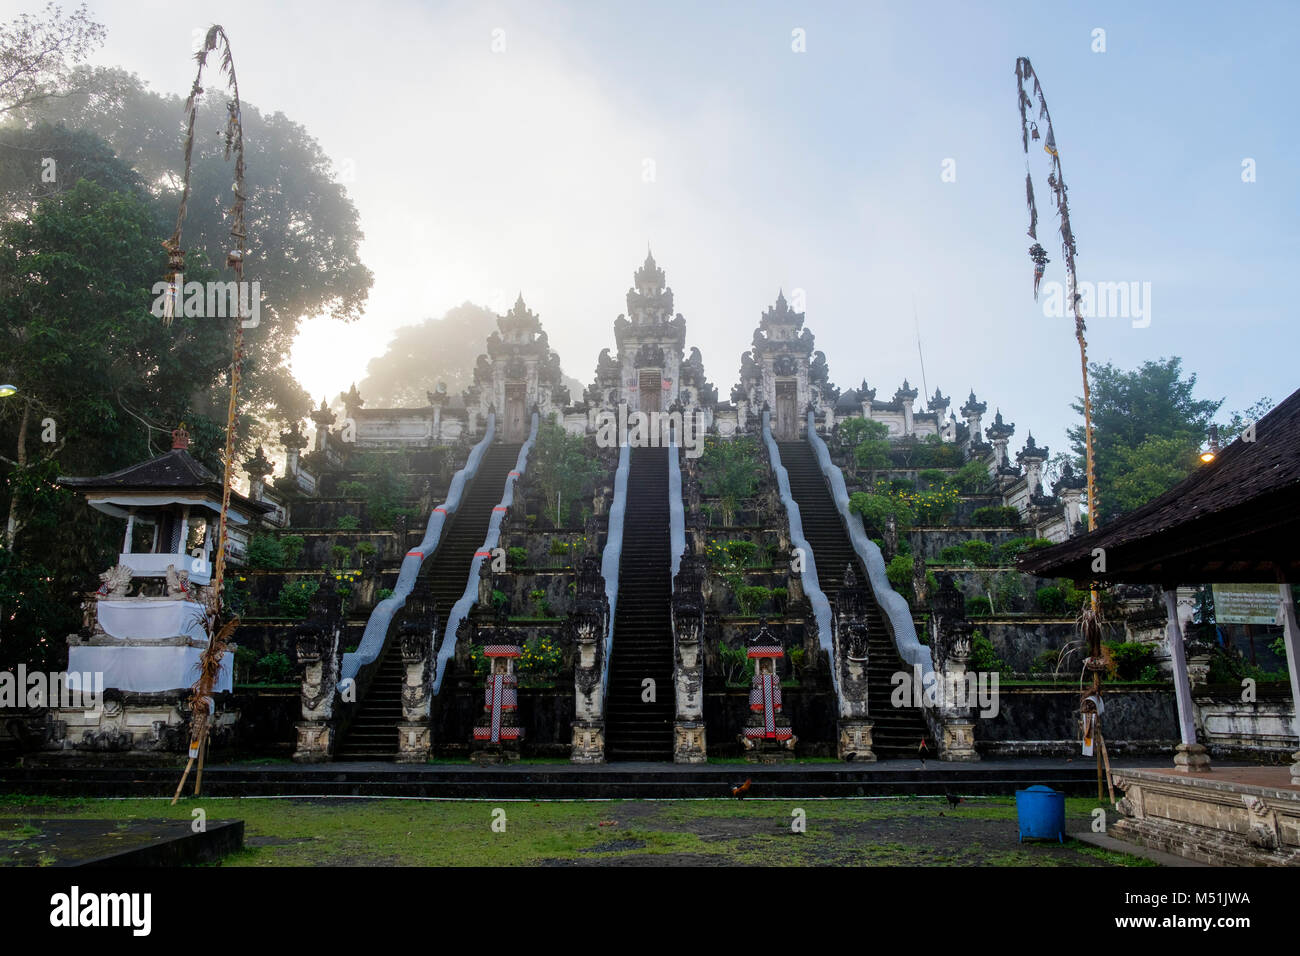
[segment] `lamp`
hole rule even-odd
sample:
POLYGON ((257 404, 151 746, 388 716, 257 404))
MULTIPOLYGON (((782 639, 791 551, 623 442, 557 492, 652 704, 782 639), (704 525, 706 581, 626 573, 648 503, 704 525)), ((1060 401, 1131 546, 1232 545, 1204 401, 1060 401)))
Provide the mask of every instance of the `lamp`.
POLYGON ((1199 457, 1201 462, 1207 464, 1215 460, 1219 451, 1218 434, 1217 424, 1211 424, 1209 430, 1209 448, 1205 451, 1201 453, 1199 457))

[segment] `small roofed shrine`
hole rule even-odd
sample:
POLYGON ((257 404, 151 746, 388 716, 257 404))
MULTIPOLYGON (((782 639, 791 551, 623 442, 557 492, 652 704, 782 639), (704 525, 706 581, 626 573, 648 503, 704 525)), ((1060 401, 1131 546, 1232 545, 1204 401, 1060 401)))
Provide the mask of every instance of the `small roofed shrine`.
MULTIPOLYGON (((188 452, 189 437, 183 425, 174 431, 170 452, 113 473, 91 477, 59 477, 58 483, 83 495, 94 509, 126 520, 126 528, 117 563, 100 575, 101 587, 86 600, 83 634, 69 636, 68 672, 102 674, 102 688, 126 695, 150 695, 144 713, 117 703, 98 712, 60 711, 68 747, 125 750, 143 744, 157 750, 159 732, 182 722, 175 706, 197 679, 199 660, 207 644, 206 615, 213 599, 210 584, 222 498, 222 481, 188 452), (133 739, 138 732, 149 740, 133 739)), ((275 506, 232 493, 227 528, 246 527, 275 506)), ((218 692, 231 690, 231 672, 224 667, 215 688, 218 692)))
MULTIPOLYGON (((1043 576, 1067 576, 1079 581, 1157 585, 1162 589, 1167 616, 1166 636, 1172 665, 1181 738, 1173 768, 1116 771, 1115 784, 1128 792, 1119 807, 1125 816, 1111 833, 1212 863, 1300 865, 1300 751, 1291 767, 1211 768, 1208 753, 1199 741, 1176 595, 1179 584, 1244 583, 1276 585, 1293 705, 1300 700, 1300 634, 1292 589, 1300 575, 1300 394, 1298 390, 1185 480, 1142 507, 1090 533, 1020 556, 1019 569, 1043 576)), ((1292 724, 1300 740, 1300 721, 1292 724)))

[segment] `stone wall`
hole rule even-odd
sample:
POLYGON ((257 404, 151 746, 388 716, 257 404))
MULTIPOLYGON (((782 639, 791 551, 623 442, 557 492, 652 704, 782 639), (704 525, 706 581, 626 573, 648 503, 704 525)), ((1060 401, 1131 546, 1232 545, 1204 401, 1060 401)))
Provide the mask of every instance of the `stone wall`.
MULTIPOLYGON (((996 716, 976 719, 975 733, 977 750, 985 757, 1065 755, 1080 755, 1079 694, 1076 688, 999 687, 999 711, 996 716)), ((1178 738, 1176 701, 1171 688, 1118 689, 1106 692, 1102 732, 1110 755, 1172 753, 1178 738)))

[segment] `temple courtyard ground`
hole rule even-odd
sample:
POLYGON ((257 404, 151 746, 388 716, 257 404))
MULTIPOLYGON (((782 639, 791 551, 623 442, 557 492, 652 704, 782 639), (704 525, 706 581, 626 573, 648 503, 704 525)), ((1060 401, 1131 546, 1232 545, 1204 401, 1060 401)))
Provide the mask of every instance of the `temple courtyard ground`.
MULTIPOLYGON (((315 866, 322 865, 421 866, 692 866, 696 865, 885 866, 1152 866, 1151 861, 1074 840, 1019 842, 1013 797, 971 797, 952 807, 944 797, 848 799, 640 800, 527 802, 394 799, 188 798, 173 807, 166 798, 120 799, 0 795, 0 865, 72 865, 57 831, 99 820, 122 834, 149 821, 244 821, 244 847, 219 861, 224 866, 315 866)), ((1071 797, 1066 801, 1067 833, 1090 832, 1097 800, 1071 797)))

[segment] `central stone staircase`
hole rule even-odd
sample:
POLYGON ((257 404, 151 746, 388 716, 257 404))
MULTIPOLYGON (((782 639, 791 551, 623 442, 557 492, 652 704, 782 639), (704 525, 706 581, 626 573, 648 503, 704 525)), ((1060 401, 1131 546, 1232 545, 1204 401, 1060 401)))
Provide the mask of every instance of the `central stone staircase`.
POLYGON ((666 761, 672 758, 672 727, 675 714, 675 696, 672 679, 671 578, 668 485, 668 448, 631 448, 613 644, 606 701, 606 756, 608 760, 666 761), (644 678, 655 680, 656 701, 642 701, 644 678))
MULTIPOLYGON (((781 460, 789 476, 792 496, 799 507, 805 537, 811 547, 821 589, 834 607, 848 568, 852 567, 859 582, 867 582, 865 571, 857 557, 811 445, 805 441, 778 442, 781 460)), ((917 758, 921 741, 925 740, 927 758, 937 758, 936 742, 931 738, 921 711, 914 707, 895 708, 889 703, 893 688, 891 678, 894 672, 911 670, 901 659, 886 628, 882 613, 868 584, 866 588, 868 631, 868 711, 873 723, 873 751, 880 759, 917 758)))
MULTIPOLYGON (((484 542, 494 506, 499 505, 507 478, 517 461, 521 445, 493 443, 487 450, 457 509, 443 529, 435 553, 425 560, 407 602, 422 600, 437 610, 439 631, 444 628, 451 609, 464 593, 473 556, 484 542)), ((400 612, 395 616, 379 666, 350 728, 336 750, 335 760, 393 760, 397 749, 397 724, 402 721, 401 694, 404 672, 399 641, 393 638, 402 617, 400 612)))

